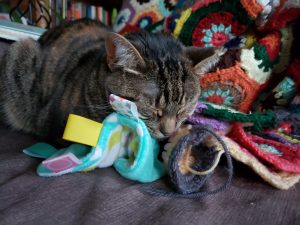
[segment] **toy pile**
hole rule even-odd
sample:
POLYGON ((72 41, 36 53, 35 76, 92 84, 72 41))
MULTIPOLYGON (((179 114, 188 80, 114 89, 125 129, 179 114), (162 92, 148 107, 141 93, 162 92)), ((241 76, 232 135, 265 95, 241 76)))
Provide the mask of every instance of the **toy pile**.
POLYGON ((37 168, 37 172, 39 176, 48 177, 58 176, 70 173, 79 172, 87 172, 99 168, 103 168, 113 166, 120 175, 128 179, 144 183, 148 183, 159 179, 164 175, 168 174, 174 186, 178 192, 169 192, 155 189, 150 186, 143 186, 143 190, 152 194, 174 197, 197 198, 216 193, 227 188, 232 180, 233 168, 230 155, 228 150, 222 139, 213 131, 200 125, 190 126, 180 129, 165 148, 160 160, 160 147, 158 141, 150 135, 146 126, 143 121, 139 119, 136 104, 130 101, 114 95, 110 95, 110 102, 115 112, 110 115, 101 123, 96 122, 70 113, 63 137, 64 139, 75 143, 66 148, 61 149, 57 149, 46 143, 38 143, 23 150, 24 153, 30 156, 44 159, 37 168), (222 154, 226 155, 228 167, 228 178, 220 187, 213 191, 199 192, 199 190, 206 182, 218 165, 222 154))
POLYGON ((247 165, 266 181, 273 186, 280 189, 288 189, 300 180, 300 162, 300 94, 299 90, 300 80, 300 57, 299 53, 300 17, 300 5, 298 0, 256 0, 252 1, 240 0, 206 0, 148 1, 126 0, 117 19, 115 30, 123 34, 138 29, 143 29, 153 32, 165 32, 171 34, 187 46, 210 47, 224 46, 228 49, 219 62, 210 72, 200 77, 199 84, 202 90, 198 106, 193 116, 188 119, 191 124, 210 127, 220 135, 226 144, 231 155, 234 159, 247 165), (148 18, 150 14, 157 14, 161 16, 152 17, 151 22, 143 25, 138 21, 148 18), (124 14, 129 9, 139 14, 132 14, 124 19, 124 14), (148 4, 153 4, 145 11, 136 9, 148 4), (169 10, 161 10, 163 5, 169 10))

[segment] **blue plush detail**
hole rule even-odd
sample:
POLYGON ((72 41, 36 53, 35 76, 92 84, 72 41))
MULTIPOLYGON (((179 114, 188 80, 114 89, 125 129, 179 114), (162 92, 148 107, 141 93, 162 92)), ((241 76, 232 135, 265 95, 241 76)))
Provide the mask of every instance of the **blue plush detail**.
POLYGON ((125 124, 132 129, 136 130, 139 138, 139 148, 134 162, 131 166, 126 158, 120 158, 115 161, 114 166, 119 173, 123 176, 129 179, 136 180, 142 182, 151 182, 158 179, 163 176, 166 172, 164 165, 158 160, 159 146, 156 140, 152 138, 147 129, 144 123, 140 120, 137 122, 130 120, 122 115, 119 115, 119 121, 121 124, 125 124), (141 128, 143 133, 141 135, 137 130, 141 128))
POLYGON ((50 145, 46 143, 37 143, 23 150, 24 153, 32 157, 41 158, 45 159, 50 157, 52 155, 58 151, 57 149, 50 145))
POLYGON ((118 113, 113 113, 107 118, 103 121, 103 126, 97 146, 94 148, 98 148, 102 150, 104 155, 104 150, 106 147, 109 137, 110 131, 115 129, 116 126, 123 125, 130 128, 138 135, 139 145, 138 152, 132 165, 129 161, 126 157, 121 157, 116 160, 113 165, 118 172, 123 176, 127 178, 132 180, 136 180, 142 182, 151 182, 158 179, 163 176, 166 172, 164 165, 158 160, 159 146, 156 140, 152 138, 147 129, 146 125, 140 120, 136 121, 118 113), (110 119, 115 117, 117 118, 116 122, 110 119))
POLYGON ((24 150, 25 153, 31 156, 46 158, 37 168, 37 173, 41 176, 47 176, 45 177, 56 176, 81 171, 90 170, 97 167, 107 167, 113 165, 120 174, 126 178, 142 182, 151 182, 157 180, 167 173, 165 167, 158 159, 159 147, 157 142, 149 133, 145 124, 140 120, 133 119, 118 113, 112 113, 103 121, 103 125, 98 142, 96 147, 91 147, 80 144, 73 144, 66 148, 58 150, 51 146, 45 143, 38 143, 24 150), (110 145, 110 139, 114 131, 123 132, 121 137, 129 138, 133 137, 129 135, 124 135, 130 133, 134 134, 138 141, 138 148, 134 156, 134 160, 129 160, 128 151, 126 144, 127 141, 122 142, 116 144, 117 148, 112 151, 108 148, 110 145))

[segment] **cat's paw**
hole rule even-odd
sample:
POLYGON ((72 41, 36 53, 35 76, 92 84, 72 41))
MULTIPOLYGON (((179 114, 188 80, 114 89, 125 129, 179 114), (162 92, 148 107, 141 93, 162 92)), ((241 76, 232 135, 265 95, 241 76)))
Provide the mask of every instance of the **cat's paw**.
POLYGON ((217 56, 222 56, 223 55, 227 52, 227 48, 223 47, 221 47, 215 50, 215 54, 219 55, 217 56))

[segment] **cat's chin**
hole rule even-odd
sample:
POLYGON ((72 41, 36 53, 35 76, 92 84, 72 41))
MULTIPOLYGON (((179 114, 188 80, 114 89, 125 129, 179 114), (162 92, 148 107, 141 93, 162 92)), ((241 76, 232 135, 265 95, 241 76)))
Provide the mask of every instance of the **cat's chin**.
POLYGON ((165 135, 159 131, 158 131, 152 134, 157 140, 162 141, 170 137, 165 135))

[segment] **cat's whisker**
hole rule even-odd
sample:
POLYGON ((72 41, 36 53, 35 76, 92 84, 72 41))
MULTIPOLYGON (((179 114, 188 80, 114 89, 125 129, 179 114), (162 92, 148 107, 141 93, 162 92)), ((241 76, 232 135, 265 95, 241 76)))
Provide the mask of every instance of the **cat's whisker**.
POLYGON ((140 114, 138 114, 139 118, 145 120, 149 119, 149 117, 144 116, 140 114))

